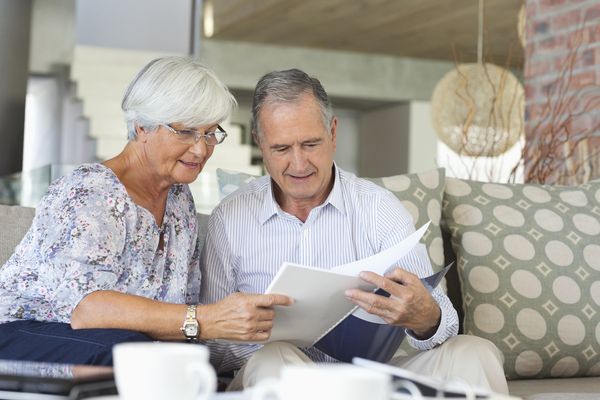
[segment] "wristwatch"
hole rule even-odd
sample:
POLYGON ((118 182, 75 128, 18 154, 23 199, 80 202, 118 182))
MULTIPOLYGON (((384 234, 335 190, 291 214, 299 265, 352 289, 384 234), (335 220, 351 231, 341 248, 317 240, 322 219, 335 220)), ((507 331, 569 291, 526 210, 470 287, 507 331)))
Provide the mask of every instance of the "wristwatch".
POLYGON ((186 317, 181 328, 181 330, 188 341, 197 341, 199 337, 200 333, 200 328, 199 323, 196 316, 196 305, 188 305, 187 310, 186 317))

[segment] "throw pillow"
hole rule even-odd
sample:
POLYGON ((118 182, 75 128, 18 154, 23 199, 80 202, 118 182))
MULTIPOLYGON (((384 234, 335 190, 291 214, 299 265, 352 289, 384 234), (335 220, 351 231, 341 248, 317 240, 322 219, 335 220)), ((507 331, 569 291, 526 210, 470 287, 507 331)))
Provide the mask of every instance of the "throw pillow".
POLYGON ((219 189, 219 193, 221 200, 241 187, 257 178, 257 176, 252 175, 245 173, 217 168, 216 171, 219 189))
POLYGON ((433 269, 436 273, 444 267, 444 255, 440 224, 441 216, 441 204, 445 181, 445 169, 437 169, 424 172, 378 178, 365 178, 389 190, 397 197, 412 216, 414 225, 417 229, 431 219, 431 223, 421 241, 427 248, 433 269))
POLYGON ((487 338, 497 345, 505 356, 505 371, 509 379, 555 377, 594 376, 600 375, 600 197, 600 183, 590 183, 575 187, 558 187, 528 184, 494 184, 447 178, 442 218, 451 235, 452 246, 456 254, 465 314, 464 325, 465 333, 487 338))

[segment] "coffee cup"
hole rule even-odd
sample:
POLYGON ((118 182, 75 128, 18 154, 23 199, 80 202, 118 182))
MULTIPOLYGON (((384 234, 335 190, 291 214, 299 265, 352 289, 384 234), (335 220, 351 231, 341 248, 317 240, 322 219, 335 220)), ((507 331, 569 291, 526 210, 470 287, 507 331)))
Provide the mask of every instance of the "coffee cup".
POLYGON ((113 349, 114 370, 115 378, 120 400, 162 400, 166 399, 193 400, 207 399, 216 391, 216 374, 209 362, 209 349, 201 344, 175 343, 157 343, 127 343, 117 344, 113 349))
POLYGON ((362 400, 366 399, 373 400, 389 400, 392 392, 391 379, 389 375, 348 364, 329 364, 325 365, 305 366, 290 365, 283 368, 279 379, 266 379, 258 383, 252 390, 252 400, 265 400, 269 399, 288 400, 362 400))

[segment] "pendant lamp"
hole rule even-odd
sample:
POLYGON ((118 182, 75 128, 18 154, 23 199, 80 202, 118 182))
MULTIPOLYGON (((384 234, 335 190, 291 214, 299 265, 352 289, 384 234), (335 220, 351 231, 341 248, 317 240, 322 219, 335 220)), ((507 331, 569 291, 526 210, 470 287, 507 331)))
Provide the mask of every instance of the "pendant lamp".
POLYGON ((482 63, 483 0, 479 0, 478 63, 458 64, 455 69, 447 73, 436 85, 431 100, 433 126, 440 139, 456 153, 473 157, 496 156, 504 153, 516 143, 523 133, 524 105, 524 90, 517 78, 508 70, 490 63, 482 63))

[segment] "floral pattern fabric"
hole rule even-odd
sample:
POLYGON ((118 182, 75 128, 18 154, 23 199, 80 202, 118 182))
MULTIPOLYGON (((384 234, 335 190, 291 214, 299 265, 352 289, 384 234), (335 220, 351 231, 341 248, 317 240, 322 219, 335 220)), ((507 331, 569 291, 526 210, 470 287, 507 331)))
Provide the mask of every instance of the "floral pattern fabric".
POLYGON ((38 207, 31 227, 11 257, 0 270, 0 323, 21 319, 62 322, 70 322, 71 314, 77 305, 86 295, 99 290, 111 290, 174 303, 198 302, 200 278, 196 212, 192 196, 187 185, 174 185, 169 192, 162 227, 157 225, 153 215, 146 209, 135 204, 118 178, 110 169, 100 164, 84 164, 70 174, 59 179, 52 184, 38 207), (159 248, 161 230, 163 234, 163 246, 159 248))

